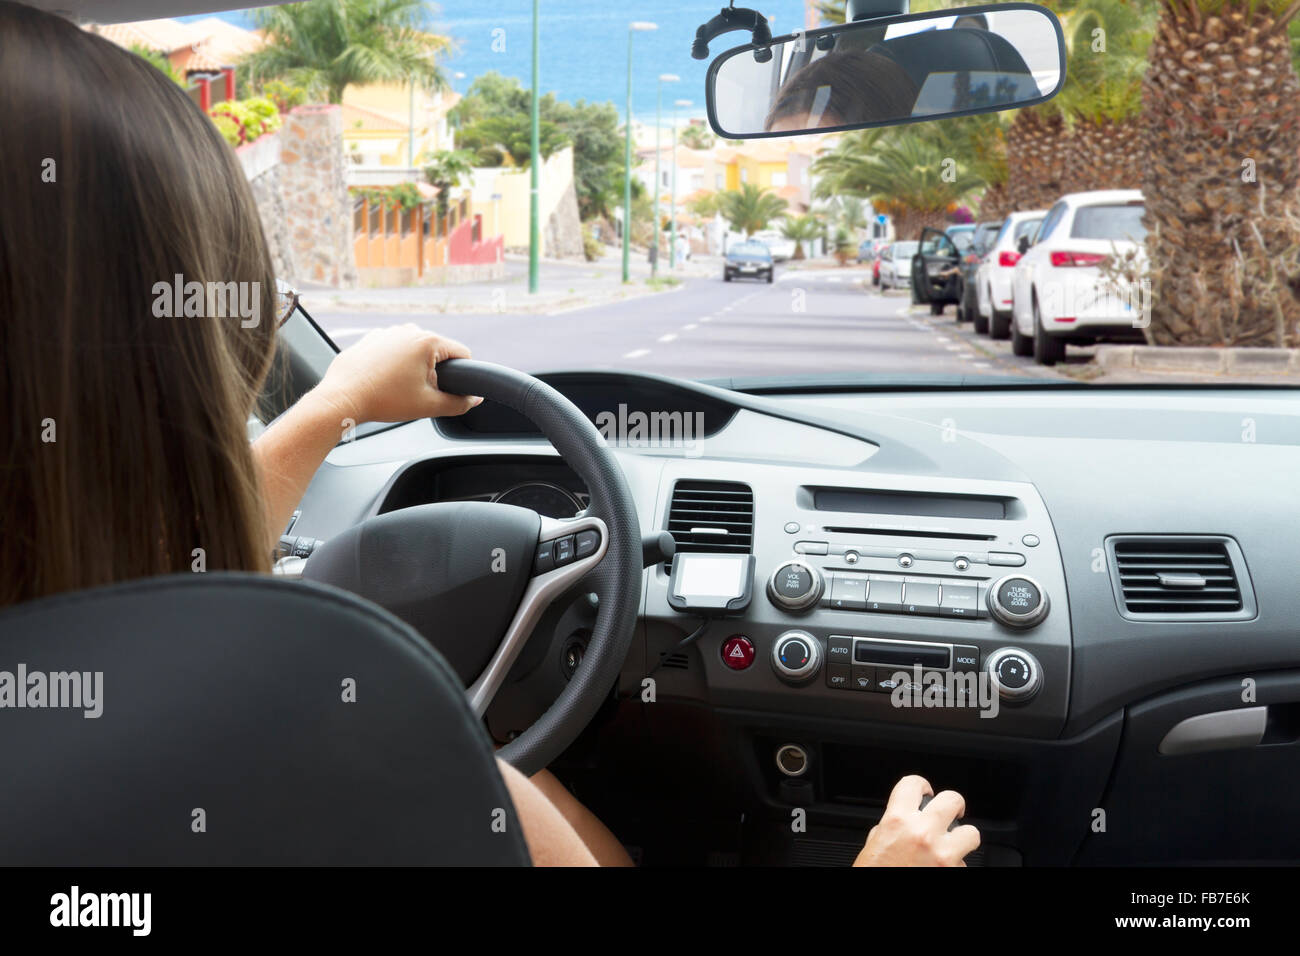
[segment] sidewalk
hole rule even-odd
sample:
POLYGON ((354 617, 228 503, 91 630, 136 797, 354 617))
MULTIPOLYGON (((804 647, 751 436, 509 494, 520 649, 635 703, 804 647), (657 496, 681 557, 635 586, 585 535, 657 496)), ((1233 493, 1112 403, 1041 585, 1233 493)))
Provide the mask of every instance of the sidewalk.
POLYGON ((304 308, 312 314, 375 312, 521 314, 552 313, 671 291, 687 278, 716 275, 722 260, 711 257, 680 263, 674 272, 662 261, 657 282, 650 283, 650 267, 644 252, 633 250, 629 265, 630 279, 625 285, 621 280, 621 253, 614 249, 597 261, 541 259, 538 293, 528 292, 528 257, 506 254, 506 276, 497 280, 459 285, 420 285, 403 287, 340 289, 309 283, 300 284, 304 308))

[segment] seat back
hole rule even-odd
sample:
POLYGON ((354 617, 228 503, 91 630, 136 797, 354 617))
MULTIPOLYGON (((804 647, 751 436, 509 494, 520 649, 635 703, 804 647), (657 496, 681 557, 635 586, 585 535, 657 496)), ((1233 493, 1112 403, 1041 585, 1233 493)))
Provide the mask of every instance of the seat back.
POLYGON ((266 576, 214 573, 164 577, 55 596, 0 612, 0 862, 9 865, 307 865, 362 864, 509 865, 529 862, 521 830, 485 731, 466 704, 463 689, 437 652, 397 618, 344 592, 320 585, 278 581, 266 576))

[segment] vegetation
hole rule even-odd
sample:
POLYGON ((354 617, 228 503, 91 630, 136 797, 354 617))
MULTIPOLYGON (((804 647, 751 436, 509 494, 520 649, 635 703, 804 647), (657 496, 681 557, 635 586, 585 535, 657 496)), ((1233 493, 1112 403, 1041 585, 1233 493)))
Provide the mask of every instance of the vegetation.
POLYGON ((801 260, 806 258, 803 243, 819 238, 823 232, 824 226, 818 218, 810 214, 794 216, 789 216, 782 222, 781 233, 784 238, 795 240, 795 249, 793 255, 793 260, 801 260))
POLYGON ((1146 202, 1147 242, 1153 298, 1148 338, 1157 344, 1300 346, 1300 130, 1300 89, 1287 30, 1300 5, 1288 0, 1163 0, 1142 86, 1143 126, 1140 148, 1146 164, 1141 183, 1146 202))
POLYGON ((147 48, 138 44, 132 44, 128 49, 134 54, 145 60, 178 85, 183 87, 187 84, 185 78, 175 70, 166 56, 161 52, 147 48))
POLYGON ((273 101, 263 97, 255 97, 243 101, 229 100, 217 104, 209 110, 209 114, 228 143, 237 147, 254 141, 264 134, 278 130, 282 124, 280 113, 273 101))
POLYGON ((718 196, 718 210, 734 231, 746 233, 747 238, 766 228, 771 221, 780 217, 785 213, 788 203, 776 194, 751 183, 743 183, 738 190, 727 190, 718 196))
POLYGON ((444 150, 433 154, 430 161, 423 167, 423 174, 427 183, 439 190, 435 201, 437 215, 440 220, 446 219, 449 208, 451 191, 460 185, 471 176, 473 167, 473 156, 466 150, 444 150))
POLYGON ((692 124, 680 130, 678 138, 680 143, 690 149, 706 150, 712 148, 716 142, 716 138, 704 125, 692 124))
POLYGON ((363 187, 350 190, 352 195, 367 199, 372 204, 387 209, 399 209, 403 212, 407 212, 421 205, 423 201, 415 184, 407 182, 388 187, 363 187))
MULTIPOLYGON (((544 157, 568 144, 574 147, 575 187, 578 194, 580 216, 584 221, 608 216, 612 207, 622 205, 621 176, 623 165, 623 143, 617 110, 611 103, 560 102, 551 93, 539 98, 541 152, 544 157)), ((457 139, 461 147, 475 151, 477 165, 528 165, 531 159, 531 93, 515 80, 491 71, 475 80, 468 92, 451 112, 451 120, 458 128, 457 139)))
POLYGON ((420 0, 314 0, 310 2, 256 8, 250 12, 256 26, 265 33, 266 45, 245 57, 241 63, 253 85, 276 79, 292 83, 333 104, 341 103, 344 90, 351 85, 412 82, 427 90, 441 90, 449 87, 437 60, 450 50, 450 40, 423 30, 428 5, 420 0))

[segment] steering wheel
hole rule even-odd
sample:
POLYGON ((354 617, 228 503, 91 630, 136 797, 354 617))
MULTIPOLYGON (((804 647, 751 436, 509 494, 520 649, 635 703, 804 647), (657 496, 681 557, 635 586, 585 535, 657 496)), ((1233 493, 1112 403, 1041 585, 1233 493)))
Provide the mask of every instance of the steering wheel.
POLYGON ((484 715, 546 608, 557 598, 580 587, 598 597, 596 620, 581 663, 555 701, 533 725, 499 751, 498 756, 528 776, 543 768, 571 744, 595 714, 617 678, 633 635, 640 599, 643 562, 639 517, 622 472, 607 444, 584 413, 551 386, 517 370, 472 360, 449 360, 437 365, 438 388, 449 393, 478 395, 511 408, 535 424, 584 483, 590 495, 590 506, 575 519, 555 520, 516 506, 475 501, 439 503, 400 509, 371 518, 318 546, 304 567, 303 576, 343 588, 378 603, 413 625, 441 652, 467 685, 469 702, 477 717, 484 715))

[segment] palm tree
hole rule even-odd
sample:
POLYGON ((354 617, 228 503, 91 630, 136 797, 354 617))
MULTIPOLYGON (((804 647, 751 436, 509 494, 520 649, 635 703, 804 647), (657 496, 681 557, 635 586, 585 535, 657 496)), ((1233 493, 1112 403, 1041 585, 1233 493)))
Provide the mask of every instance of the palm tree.
POLYGON ((1128 0, 1084 0, 1068 18, 1071 36, 1067 70, 1068 82, 1055 103, 1069 123, 1070 160, 1061 169, 1061 192, 1116 188, 1139 188, 1144 164, 1140 146, 1140 122, 1142 77, 1158 11, 1151 3, 1128 0))
POLYGON ((1151 265, 1152 311, 1147 337, 1156 344, 1300 346, 1300 301, 1291 290, 1300 269, 1300 87, 1286 29, 1300 9, 1300 0, 1160 0, 1161 11, 1143 81, 1144 127, 1140 145, 1146 162, 1142 185, 1146 203, 1147 251, 1151 265))
POLYGON ((742 232, 748 237, 766 228, 769 223, 783 214, 788 206, 786 201, 775 194, 752 183, 743 183, 738 190, 729 190, 719 195, 718 210, 735 231, 742 232))
POLYGON ((795 240, 795 249, 792 259, 797 260, 802 260, 806 258, 802 242, 814 240, 823 234, 823 225, 816 217, 810 214, 786 217, 781 227, 781 233, 784 238, 795 240))
POLYGON ((835 148, 815 160, 812 169, 819 178, 816 193, 821 198, 838 195, 870 199, 875 209, 893 215, 897 236, 912 239, 926 226, 942 226, 950 208, 984 183, 968 164, 956 163, 954 156, 962 155, 944 139, 952 128, 938 123, 925 126, 909 126, 894 130, 876 129, 845 133, 835 148))
POLYGON ((462 150, 442 150, 433 154, 429 163, 424 166, 423 173, 426 181, 438 190, 436 201, 436 210, 440 221, 445 219, 449 209, 450 193, 473 173, 472 153, 462 150))
POLYGON ((449 39, 422 30, 427 4, 420 0, 313 0, 309 2, 256 8, 252 13, 255 24, 266 35, 266 44, 240 61, 254 84, 271 79, 284 79, 324 96, 330 104, 339 104, 348 85, 410 82, 429 90, 442 90, 449 87, 436 59, 450 50, 449 39))
POLYGON ((703 150, 711 149, 716 141, 716 137, 704 126, 692 124, 683 128, 679 134, 679 142, 690 149, 703 150))

